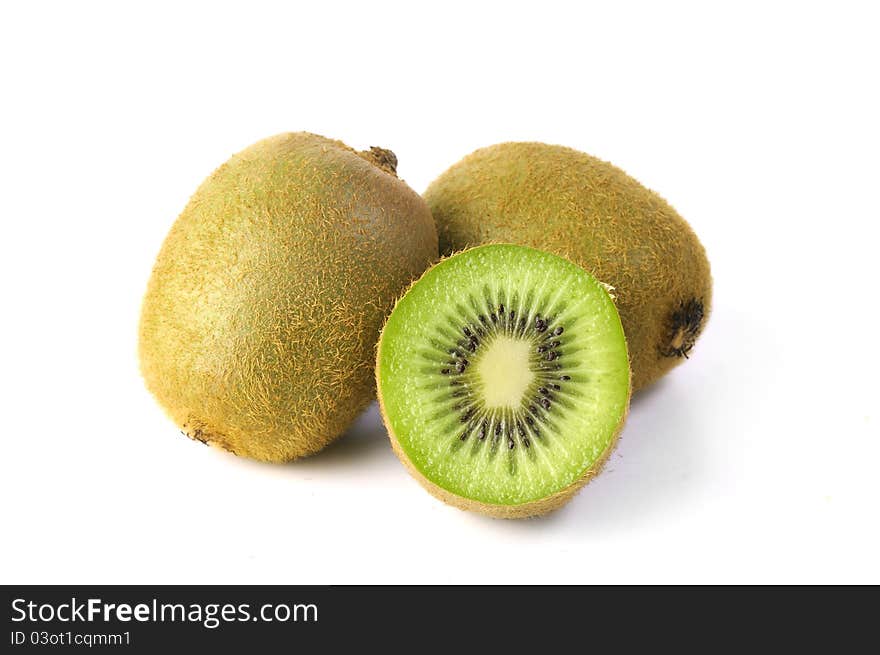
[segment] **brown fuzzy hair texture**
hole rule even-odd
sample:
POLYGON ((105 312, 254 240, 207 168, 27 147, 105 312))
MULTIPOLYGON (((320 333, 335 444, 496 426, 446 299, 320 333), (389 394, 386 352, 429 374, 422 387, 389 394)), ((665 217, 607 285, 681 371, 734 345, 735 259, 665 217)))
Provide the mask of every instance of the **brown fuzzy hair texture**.
MULTIPOLYGON (((485 503, 452 493, 436 484, 423 475, 412 463, 399 443, 386 412, 383 398, 380 374, 382 339, 381 334, 376 347, 376 357, 375 376, 379 409, 394 452, 414 479, 429 493, 445 503, 462 510, 476 512, 493 518, 506 519, 520 519, 540 516, 559 509, 568 502, 587 484, 601 472, 616 447, 629 412, 630 401, 633 389, 630 383, 624 412, 606 449, 593 465, 583 472, 579 478, 568 486, 549 496, 533 501, 516 505, 508 505, 485 503)), ((435 265, 462 251, 454 251, 443 256, 435 265)), ((407 289, 412 288, 419 280, 414 280, 407 289)), ((407 292, 403 292, 398 299, 402 298, 407 292)), ((430 268, 421 275, 428 274, 430 268)))
POLYGON ((455 164, 430 185, 424 194, 438 227, 441 255, 483 243, 512 242, 548 251, 577 262, 597 278, 614 287, 615 299, 627 338, 632 365, 634 390, 645 388, 686 358, 705 324, 711 307, 712 281, 706 252, 691 228, 666 201, 611 164, 570 148, 539 143, 504 143, 480 149, 455 164))
POLYGON ((376 148, 360 154, 340 142, 309 133, 286 133, 265 139, 234 155, 201 185, 171 229, 158 256, 143 302, 139 334, 139 355, 145 384, 180 428, 191 437, 258 460, 280 462, 315 453, 341 434, 374 396, 372 369, 377 335, 398 294, 438 258, 437 233, 426 203, 395 175, 396 159, 392 152, 376 148))

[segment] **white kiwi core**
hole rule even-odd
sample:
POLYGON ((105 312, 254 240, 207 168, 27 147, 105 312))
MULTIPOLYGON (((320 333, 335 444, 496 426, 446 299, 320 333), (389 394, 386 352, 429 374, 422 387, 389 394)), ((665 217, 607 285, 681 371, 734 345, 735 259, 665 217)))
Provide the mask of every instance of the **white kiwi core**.
POLYGON ((480 359, 473 364, 482 388, 481 392, 486 408, 508 408, 515 409, 521 406, 524 396, 535 377, 530 365, 530 342, 501 334, 487 345, 480 359))

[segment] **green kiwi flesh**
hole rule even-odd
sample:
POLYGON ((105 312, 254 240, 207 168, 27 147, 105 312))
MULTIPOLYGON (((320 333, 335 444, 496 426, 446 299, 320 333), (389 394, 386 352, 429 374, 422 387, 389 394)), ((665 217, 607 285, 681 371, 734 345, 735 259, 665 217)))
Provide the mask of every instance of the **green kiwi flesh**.
POLYGON ((626 415, 630 393, 630 372, 626 342, 617 310, 605 287, 581 268, 560 257, 526 247, 500 244, 479 247, 453 255, 428 270, 397 303, 380 334, 376 370, 380 407, 396 453, 426 489, 455 506, 501 517, 517 518, 547 512, 563 504, 598 471, 614 445, 626 415))

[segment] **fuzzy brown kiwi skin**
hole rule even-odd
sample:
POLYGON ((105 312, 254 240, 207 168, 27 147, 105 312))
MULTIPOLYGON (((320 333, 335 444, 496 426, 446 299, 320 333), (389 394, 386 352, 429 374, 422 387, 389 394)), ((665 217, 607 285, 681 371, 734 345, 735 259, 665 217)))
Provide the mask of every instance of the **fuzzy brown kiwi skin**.
POLYGON ((512 242, 555 253, 581 265, 596 278, 614 286, 617 305, 630 349, 634 392, 647 387, 688 357, 711 312, 712 280, 706 252, 690 226, 665 200, 613 165, 571 148, 540 143, 503 143, 474 151, 439 176, 423 194, 437 223, 441 254, 494 241, 512 242))
MULTIPOLYGON (((447 504, 465 511, 469 511, 500 519, 521 519, 541 516, 557 510, 568 502, 585 486, 601 472, 617 445, 629 412, 630 402, 633 391, 631 370, 624 411, 609 444, 594 464, 582 473, 575 482, 549 496, 525 503, 509 505, 485 503, 455 494, 437 485, 424 476, 411 462, 397 439, 385 408, 382 392, 380 374, 383 336, 381 333, 376 348, 375 382, 377 390, 378 406, 394 452, 412 477, 430 494, 447 504)), ((436 265, 461 251, 456 251, 440 259, 436 265)), ((409 288, 419 281, 414 279, 409 288)), ((406 295, 406 290, 398 299, 406 295)), ((422 274, 427 274, 431 269, 422 274)))
POLYGON ((265 139, 236 154, 203 182, 170 230, 158 256, 143 301, 139 331, 139 357, 144 382, 173 421, 191 438, 260 461, 282 462, 315 453, 342 434, 374 397, 373 369, 375 338, 401 289, 438 258, 436 229, 425 202, 396 175, 396 156, 381 147, 358 153, 341 142, 308 133, 285 133, 265 139))

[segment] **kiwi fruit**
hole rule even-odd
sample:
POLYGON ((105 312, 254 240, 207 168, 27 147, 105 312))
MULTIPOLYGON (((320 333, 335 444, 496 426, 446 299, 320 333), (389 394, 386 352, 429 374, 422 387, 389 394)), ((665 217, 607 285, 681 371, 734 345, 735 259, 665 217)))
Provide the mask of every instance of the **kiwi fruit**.
POLYGON ((691 228, 667 202, 613 165, 574 149, 540 143, 503 143, 475 151, 447 170, 424 193, 438 227, 441 256, 474 245, 496 242, 511 242, 546 250, 572 260, 615 289, 616 301, 628 341, 635 390, 645 388, 688 356, 706 321, 710 309, 712 282, 706 252, 691 228))
POLYGON ((599 470, 613 448, 627 412, 630 394, 630 372, 626 342, 619 315, 607 289, 582 268, 560 257, 518 245, 498 244, 478 247, 450 256, 428 270, 397 302, 382 331, 378 345, 376 373, 380 409, 395 452, 418 481, 433 494, 451 505, 501 518, 519 518, 545 513, 561 506, 599 470))
POLYGON ((424 200, 397 177, 394 153, 378 148, 359 153, 340 142, 309 133, 285 133, 262 140, 230 158, 199 187, 171 229, 156 260, 143 302, 139 331, 139 356, 145 384, 184 433, 193 438, 260 461, 287 461, 316 452, 340 435, 375 395, 373 372, 376 340, 388 312, 405 288, 438 258, 436 229, 424 200))

